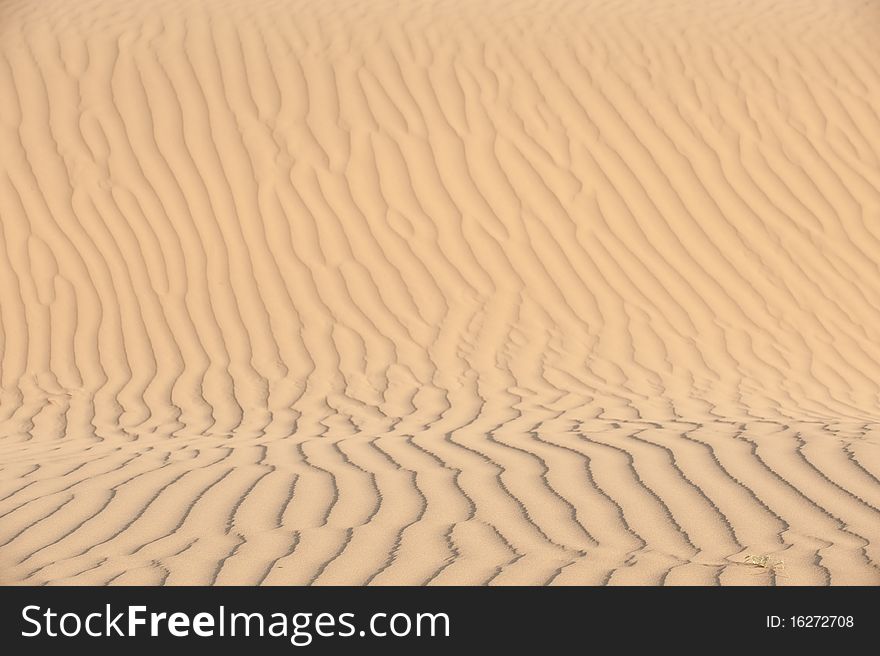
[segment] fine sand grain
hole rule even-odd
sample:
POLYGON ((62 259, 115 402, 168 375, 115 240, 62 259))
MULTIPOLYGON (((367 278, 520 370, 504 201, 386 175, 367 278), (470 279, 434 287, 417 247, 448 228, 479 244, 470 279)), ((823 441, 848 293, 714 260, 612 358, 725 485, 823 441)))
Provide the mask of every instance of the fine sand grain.
POLYGON ((878 584, 880 578, 880 2, 866 0, 0 0, 0 583, 137 584, 878 584))

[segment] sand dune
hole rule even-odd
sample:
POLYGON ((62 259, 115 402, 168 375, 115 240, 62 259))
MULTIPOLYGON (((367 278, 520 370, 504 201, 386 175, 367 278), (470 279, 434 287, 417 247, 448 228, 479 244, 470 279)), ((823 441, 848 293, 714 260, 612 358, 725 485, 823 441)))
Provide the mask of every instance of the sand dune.
POLYGON ((880 584, 880 44, 880 4, 856 0, 378 0, 93 0, 85 2, 3 0, 0 14, 0 584, 880 584), (770 568, 744 561, 770 555, 770 568))

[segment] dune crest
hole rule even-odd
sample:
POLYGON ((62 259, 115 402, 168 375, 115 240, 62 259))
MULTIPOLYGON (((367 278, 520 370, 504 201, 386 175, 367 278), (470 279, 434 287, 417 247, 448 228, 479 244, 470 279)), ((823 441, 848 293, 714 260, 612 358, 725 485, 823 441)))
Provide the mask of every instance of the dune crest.
POLYGON ((0 583, 145 584, 824 584, 880 584, 880 6, 873 2, 728 0, 639 1, 287 0, 46 2, 10 0, 0 3, 0 424, 0 583), (754 567, 767 553, 786 567, 754 567))

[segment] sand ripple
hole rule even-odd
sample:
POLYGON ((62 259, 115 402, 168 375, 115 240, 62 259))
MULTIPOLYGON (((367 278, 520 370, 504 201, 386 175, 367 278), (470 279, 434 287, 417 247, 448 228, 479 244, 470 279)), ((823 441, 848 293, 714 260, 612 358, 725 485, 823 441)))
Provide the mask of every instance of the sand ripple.
POLYGON ((131 584, 572 584, 880 584, 880 46, 880 6, 872 2, 742 0, 328 1, 5 0, 0 12, 0 582, 131 584), (770 554, 785 567, 757 568, 743 563, 749 554, 770 554))

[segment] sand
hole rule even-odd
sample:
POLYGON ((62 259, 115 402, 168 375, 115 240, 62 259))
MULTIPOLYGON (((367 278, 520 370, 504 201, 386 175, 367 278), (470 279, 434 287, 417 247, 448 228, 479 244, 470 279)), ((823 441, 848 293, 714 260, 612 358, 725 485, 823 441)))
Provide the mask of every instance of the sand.
POLYGON ((0 584, 880 584, 880 41, 880 3, 866 0, 202 0, 2 0, 0 21, 0 584))

